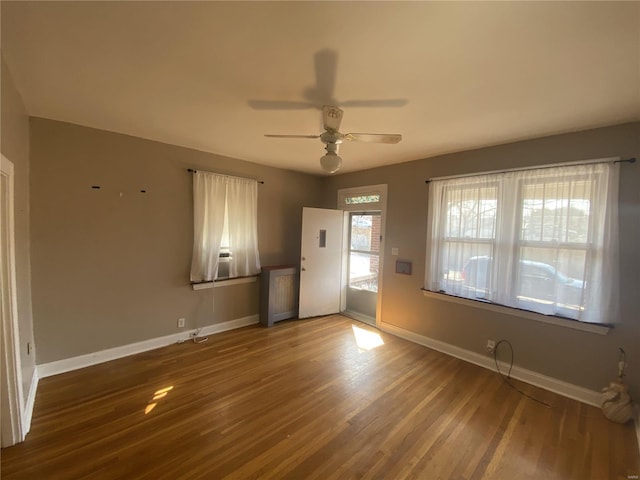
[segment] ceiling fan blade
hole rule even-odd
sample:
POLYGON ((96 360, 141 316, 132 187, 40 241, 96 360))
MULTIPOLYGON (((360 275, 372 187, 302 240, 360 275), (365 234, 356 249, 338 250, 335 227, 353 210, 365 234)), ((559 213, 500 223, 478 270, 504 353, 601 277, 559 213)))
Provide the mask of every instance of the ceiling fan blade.
POLYGON ((344 139, 348 141, 354 141, 374 143, 379 143, 396 144, 402 140, 402 134, 382 134, 360 133, 349 133, 344 135, 344 139))
POLYGON ((259 100, 249 100, 248 105, 252 108, 258 110, 297 110, 313 108, 319 108, 315 104, 307 102, 293 101, 281 101, 259 100))
POLYGON ((325 130, 334 132, 338 132, 339 130, 343 114, 343 110, 339 108, 332 106, 328 106, 324 105, 323 108, 323 126, 325 130))
POLYGON ((401 98, 391 99, 367 100, 349 100, 344 102, 340 102, 340 107, 401 107, 407 104, 409 100, 401 98))
POLYGON ((311 138, 315 139, 320 138, 320 135, 292 135, 284 134, 286 135, 276 134, 266 134, 263 136, 271 138, 311 138))

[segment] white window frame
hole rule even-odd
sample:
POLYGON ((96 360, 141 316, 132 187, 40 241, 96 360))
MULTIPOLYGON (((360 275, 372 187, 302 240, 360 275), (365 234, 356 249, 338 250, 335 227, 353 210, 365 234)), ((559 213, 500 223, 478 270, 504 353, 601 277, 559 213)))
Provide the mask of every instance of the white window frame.
MULTIPOLYGON (((458 243, 471 243, 479 245, 489 245, 492 253, 494 252, 497 241, 495 234, 493 237, 485 238, 477 236, 471 237, 458 236, 454 237, 453 236, 445 237, 444 242, 445 244, 458 243)), ((496 202, 498 203, 496 207, 496 219, 499 215, 499 205, 498 200, 500 196, 500 191, 501 185, 495 181, 494 185, 496 189, 496 202)), ((472 184, 463 186, 457 187, 454 189, 462 191, 477 187, 472 184)), ((440 227, 444 232, 444 225, 447 219, 444 215, 440 227)))

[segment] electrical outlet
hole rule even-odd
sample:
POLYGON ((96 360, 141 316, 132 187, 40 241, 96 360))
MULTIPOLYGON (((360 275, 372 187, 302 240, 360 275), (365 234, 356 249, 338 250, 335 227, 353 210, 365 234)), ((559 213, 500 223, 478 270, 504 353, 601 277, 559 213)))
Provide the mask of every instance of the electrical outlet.
POLYGON ((487 343, 486 347, 487 353, 492 354, 494 353, 495 347, 495 341, 490 339, 486 341, 488 342, 487 343))
POLYGON ((185 318, 179 318, 177 321, 177 328, 184 328, 185 326, 185 318))
POLYGON ((198 332, 196 331, 192 331, 194 332, 190 332, 190 338, 196 338, 198 336, 198 332))

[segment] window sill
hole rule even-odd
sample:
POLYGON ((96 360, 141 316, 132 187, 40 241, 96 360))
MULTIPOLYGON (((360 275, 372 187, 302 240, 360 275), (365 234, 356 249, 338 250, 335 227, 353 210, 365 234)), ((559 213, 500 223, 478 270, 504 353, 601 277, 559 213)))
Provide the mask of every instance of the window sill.
POLYGON ((225 287, 234 285, 252 283, 257 281, 258 276, 251 276, 247 277, 241 277, 229 279, 222 280, 218 280, 211 282, 206 282, 191 284, 193 290, 201 290, 215 288, 225 287))
POLYGON ((550 324, 564 327, 603 335, 607 335, 609 331, 612 327, 600 324, 593 324, 547 315, 527 311, 481 301, 468 299, 451 295, 445 293, 435 292, 423 289, 421 293, 426 297, 464 305, 518 317, 550 324))

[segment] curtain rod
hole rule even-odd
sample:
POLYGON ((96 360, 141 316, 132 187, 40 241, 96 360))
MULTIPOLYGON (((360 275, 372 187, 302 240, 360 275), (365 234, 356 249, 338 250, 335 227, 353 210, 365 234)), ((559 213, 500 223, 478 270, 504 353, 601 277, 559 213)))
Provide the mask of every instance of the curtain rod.
MULTIPOLYGON (((258 183, 260 184, 264 184, 264 181, 242 177, 223 174, 222 174, 215 172, 206 171, 200 170, 200 172, 213 174, 218 175, 229 178, 234 178, 246 180, 254 180, 258 183)), ((188 168, 187 171, 191 173, 198 173, 199 170, 188 168)))
POLYGON ((568 166, 577 166, 604 163, 635 163, 637 158, 622 159, 615 157, 616 158, 611 158, 588 161, 581 161, 561 163, 542 166, 538 166, 518 168, 475 173, 456 175, 451 176, 433 177, 424 181, 427 184, 435 180, 444 180, 477 176, 506 173, 511 172, 533 170, 547 169, 568 166))

